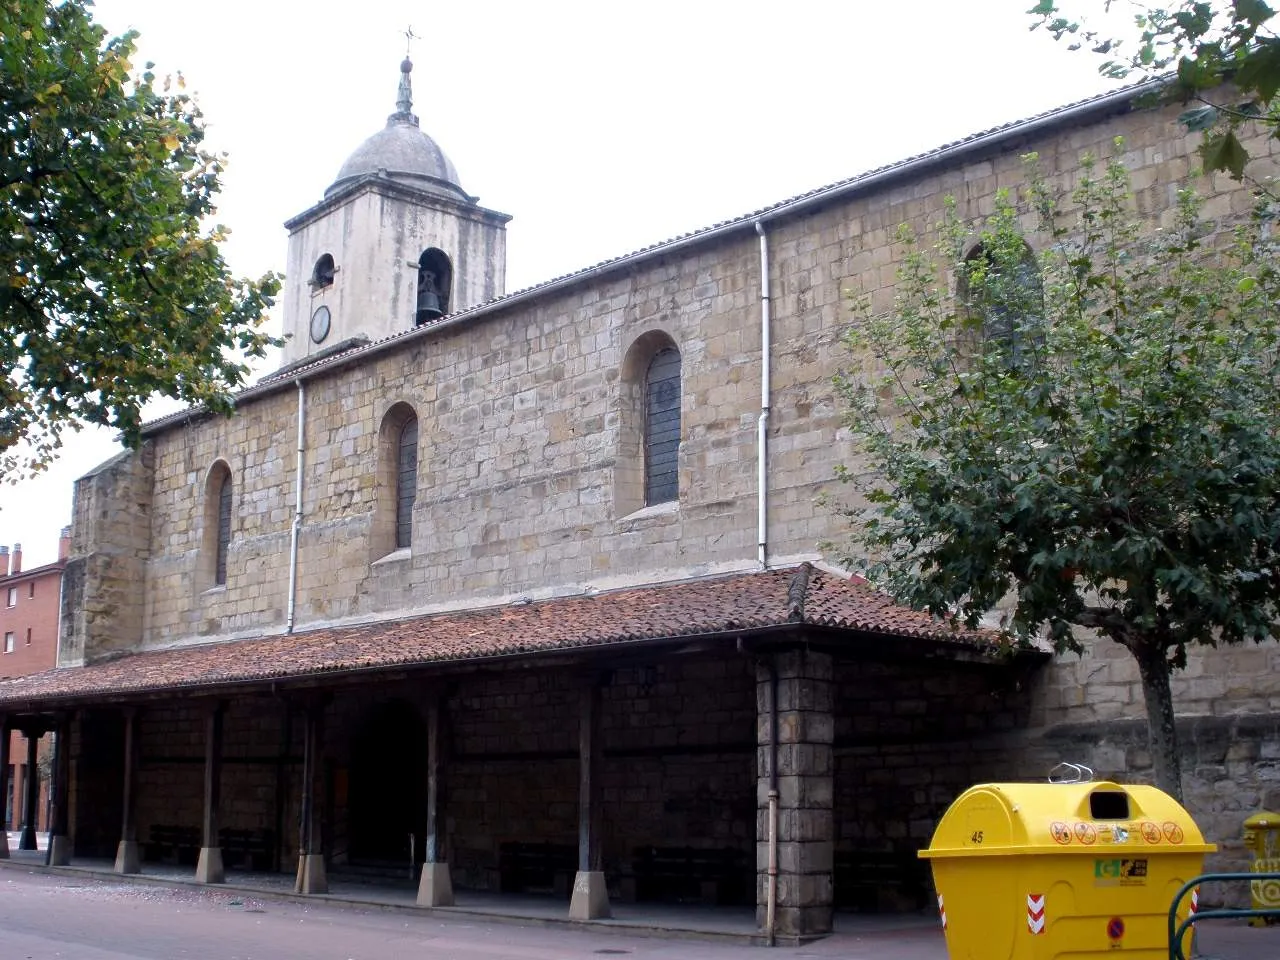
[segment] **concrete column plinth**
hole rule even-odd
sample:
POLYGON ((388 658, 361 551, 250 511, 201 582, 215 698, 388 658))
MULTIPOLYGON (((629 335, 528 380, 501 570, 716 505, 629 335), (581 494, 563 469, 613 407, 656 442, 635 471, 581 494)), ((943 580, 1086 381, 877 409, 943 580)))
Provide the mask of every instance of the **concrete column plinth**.
POLYGON ((55 835, 49 838, 48 864, 52 866, 68 866, 71 862, 71 842, 69 836, 55 835))
POLYGON ((604 873, 600 871, 578 871, 575 877, 569 913, 570 919, 580 921, 610 918, 611 913, 604 873))
POLYGON ((225 882, 225 874, 221 847, 204 847, 200 849, 195 878, 195 882, 205 884, 220 884, 225 882))
POLYGON ((420 906, 429 907, 451 906, 455 903, 449 867, 446 862, 423 863, 416 903, 420 906))
POLYGON ((298 870, 295 886, 295 893, 310 895, 328 893, 327 877, 325 863, 323 855, 317 854, 301 854, 299 858, 298 870))
POLYGON ((118 874, 136 874, 141 872, 140 865, 140 849, 138 841, 127 841, 123 840, 119 842, 114 868, 114 872, 118 874))

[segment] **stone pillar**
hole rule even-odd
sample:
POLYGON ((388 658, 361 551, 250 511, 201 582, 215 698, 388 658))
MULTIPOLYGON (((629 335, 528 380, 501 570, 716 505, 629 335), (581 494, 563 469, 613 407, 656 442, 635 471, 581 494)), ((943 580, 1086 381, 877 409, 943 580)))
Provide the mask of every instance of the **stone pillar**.
POLYGON ((11 785, 9 781, 10 751, 10 731, 7 717, 0 715, 0 859, 9 859, 10 855, 8 843, 7 828, 4 820, 10 798, 11 785))
POLYGON ((581 693, 579 732, 580 765, 579 818, 579 862, 570 905, 570 918, 574 920, 591 920, 611 917, 611 912, 601 860, 601 845, 599 779, 601 744, 599 726, 600 704, 600 683, 593 680, 581 693))
POLYGON ((39 811, 39 801, 38 742, 44 731, 40 726, 29 726, 22 729, 27 742, 27 759, 25 775, 25 795, 23 799, 23 821, 18 850, 33 851, 38 849, 36 834, 39 811))
POLYGON ((757 871, 757 919, 761 929, 768 933, 770 878, 770 833, 776 816, 776 884, 773 931, 778 938, 791 940, 829 934, 832 929, 834 837, 833 744, 834 731, 831 655, 801 649, 781 652, 772 661, 775 677, 767 663, 757 669, 758 759, 757 871), (776 774, 772 767, 776 750, 776 774))
POLYGON ((223 705, 219 703, 209 709, 206 716, 206 750, 203 831, 202 847, 199 854, 195 879, 197 883, 211 884, 224 883, 225 874, 219 840, 219 815, 223 728, 223 705))
POLYGON ((455 904, 449 867, 444 855, 440 827, 441 752, 442 744, 440 701, 437 697, 431 704, 428 711, 427 771, 428 777, 426 849, 417 898, 418 906, 450 906, 455 904))
POLYGON ((322 849, 322 836, 317 788, 323 745, 323 702, 312 702, 307 704, 304 714, 304 745, 298 868, 294 891, 301 894, 324 894, 328 892, 326 869, 322 849))
POLYGON ((137 780, 140 761, 140 745, 138 733, 138 710, 128 706, 124 711, 124 739, 123 811, 121 837, 118 846, 114 869, 117 874, 135 874, 141 872, 139 845, 137 839, 136 809, 137 805, 137 780))
POLYGON ((52 866, 65 866, 71 862, 71 843, 69 829, 69 807, 71 768, 71 716, 63 713, 57 720, 55 736, 52 782, 50 787, 51 799, 51 818, 46 863, 52 866))

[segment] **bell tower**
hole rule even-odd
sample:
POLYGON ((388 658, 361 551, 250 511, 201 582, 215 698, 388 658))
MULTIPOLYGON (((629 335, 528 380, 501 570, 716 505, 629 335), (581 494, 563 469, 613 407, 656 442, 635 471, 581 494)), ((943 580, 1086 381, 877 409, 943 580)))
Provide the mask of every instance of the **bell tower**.
POLYGON ((362 337, 374 342, 503 295, 505 291, 505 226, 511 217, 482 207, 461 186, 456 169, 434 140, 421 130, 412 108, 411 60, 402 61, 396 106, 383 129, 367 139, 348 157, 321 201, 284 224, 290 233, 283 301, 285 344, 282 363, 288 367, 362 337))

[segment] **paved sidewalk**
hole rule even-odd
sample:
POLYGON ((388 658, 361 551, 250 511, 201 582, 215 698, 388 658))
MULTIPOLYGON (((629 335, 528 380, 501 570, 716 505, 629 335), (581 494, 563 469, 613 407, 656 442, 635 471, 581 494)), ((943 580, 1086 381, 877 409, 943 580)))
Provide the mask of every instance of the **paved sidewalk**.
MULTIPOLYGON (((0 867, 54 877, 74 877, 83 881, 189 890, 231 902, 255 900, 289 902, 304 906, 399 912, 448 921, 529 926, 582 933, 666 938, 686 942, 681 958, 722 956, 717 950, 761 944, 752 908, 738 908, 616 903, 612 919, 583 923, 568 920, 566 902, 550 897, 486 894, 459 890, 455 907, 426 909, 415 906, 415 890, 407 881, 401 885, 331 878, 331 893, 320 896, 294 895, 291 875, 228 871, 228 883, 214 887, 194 883, 192 868, 147 864, 143 874, 124 878, 113 873, 111 860, 80 861, 69 867, 45 868, 43 854, 16 850, 16 842, 11 842, 11 860, 0 862, 0 867)), ((885 915, 837 914, 833 936, 788 949, 787 956, 798 960, 948 960, 945 944, 936 916, 931 912, 919 915, 885 915)), ((1203 960, 1280 960, 1280 926, 1257 929, 1237 921, 1205 922, 1198 940, 1203 960)))

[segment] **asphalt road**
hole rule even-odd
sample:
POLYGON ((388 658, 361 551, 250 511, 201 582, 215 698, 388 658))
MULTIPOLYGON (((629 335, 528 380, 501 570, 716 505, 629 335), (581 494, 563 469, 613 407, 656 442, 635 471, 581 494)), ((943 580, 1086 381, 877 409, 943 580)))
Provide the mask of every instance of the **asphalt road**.
MULTIPOLYGON (((770 955, 795 960, 946 960, 946 951, 937 929, 920 927, 840 934, 801 948, 786 948, 772 954, 760 947, 690 940, 647 938, 561 926, 525 925, 384 910, 259 900, 216 889, 178 888, 75 878, 5 868, 0 873, 0 960, 402 960, 598 960, 603 957, 626 957, 635 960, 759 960, 770 955)), ((1201 935, 1205 955, 1223 960, 1279 960, 1280 926, 1262 930, 1219 925, 1201 935)))

